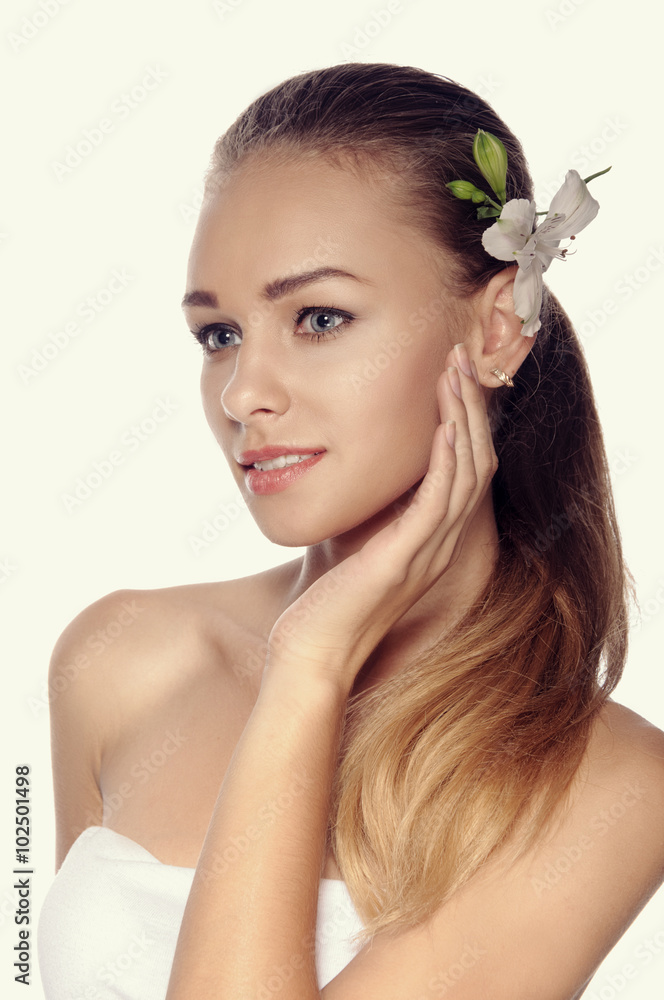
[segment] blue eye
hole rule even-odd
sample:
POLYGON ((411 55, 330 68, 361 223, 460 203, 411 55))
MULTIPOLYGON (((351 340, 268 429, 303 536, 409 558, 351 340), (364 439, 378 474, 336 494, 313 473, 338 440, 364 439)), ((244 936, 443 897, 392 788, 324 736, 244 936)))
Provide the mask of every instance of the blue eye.
POLYGON ((221 324, 209 324, 192 330, 191 331, 194 337, 201 345, 205 354, 210 355, 230 346, 236 346, 225 339, 233 336, 238 337, 237 331, 221 324))
MULTIPOLYGON (((298 329, 308 317, 310 328, 300 331, 300 336, 312 341, 335 338, 341 329, 351 323, 354 318, 350 313, 327 306, 304 307, 294 314, 293 322, 298 329)), ((212 323, 190 330, 202 347, 205 356, 222 353, 226 348, 238 346, 241 341, 241 335, 231 327, 221 323, 212 323), (237 338, 234 342, 231 338, 237 338)))
POLYGON ((307 307, 300 310, 294 315, 293 320, 299 326, 305 318, 310 317, 312 330, 304 331, 308 339, 317 341, 326 338, 332 339, 337 336, 337 332, 352 322, 353 317, 347 312, 325 306, 307 307))

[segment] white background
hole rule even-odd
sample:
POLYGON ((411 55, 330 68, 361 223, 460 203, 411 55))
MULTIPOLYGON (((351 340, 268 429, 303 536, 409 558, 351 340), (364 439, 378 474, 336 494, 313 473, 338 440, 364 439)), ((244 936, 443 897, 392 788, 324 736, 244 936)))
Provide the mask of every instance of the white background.
MULTIPOLYGON (((5 277, 2 374, 4 507, 0 536, 0 605, 3 621, 3 813, 0 874, 0 981, 26 996, 13 982, 13 776, 16 763, 31 764, 33 800, 33 919, 52 878, 54 837, 45 686, 48 658, 59 632, 84 607, 115 588, 151 588, 247 575, 302 553, 269 544, 237 501, 237 490, 202 415, 197 386, 200 355, 178 309, 202 179, 214 140, 255 96, 296 72, 349 60, 411 64, 449 76, 486 96, 523 142, 544 208, 569 167, 576 166, 584 176, 613 163, 612 172, 592 183, 602 211, 576 243, 577 255, 547 275, 582 334, 606 439, 626 557, 637 583, 644 621, 633 629, 627 670, 614 697, 664 729, 661 669, 664 632, 664 542, 660 526, 662 473, 660 394, 664 365, 657 297, 664 254, 661 227, 662 138, 658 42, 663 15, 645 0, 520 0, 446 4, 431 0, 401 0, 378 32, 376 12, 387 10, 387 1, 316 4, 306 0, 159 3, 155 0, 43 0, 43 4, 13 0, 2 10, 3 171, 0 256, 5 277), (62 498, 118 447, 125 461, 79 505, 68 511, 62 498), (57 177, 56 164, 106 117, 113 127, 78 164, 57 177), (162 400, 172 411, 134 451, 127 441, 162 400), (196 555, 190 542, 225 506, 229 526, 196 555), (102 306, 113 271, 125 272, 126 287, 102 306), (151 89, 129 109, 124 100, 148 75, 151 89), (75 321, 78 334, 55 350, 53 337, 75 321), (91 295, 99 310, 88 323, 79 310, 91 295)), ((659 891, 600 968, 586 996, 648 1000, 660 997, 664 970, 664 891, 659 891), (628 981, 621 971, 627 963, 637 971, 628 981)), ((42 997, 35 963, 30 997, 42 997)))

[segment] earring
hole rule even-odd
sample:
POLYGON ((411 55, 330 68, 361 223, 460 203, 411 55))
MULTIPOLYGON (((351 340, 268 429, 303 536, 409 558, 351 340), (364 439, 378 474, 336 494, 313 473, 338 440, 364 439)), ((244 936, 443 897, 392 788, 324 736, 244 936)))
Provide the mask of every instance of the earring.
POLYGON ((508 387, 513 387, 514 383, 512 379, 503 371, 497 369, 492 369, 490 373, 494 375, 508 387))

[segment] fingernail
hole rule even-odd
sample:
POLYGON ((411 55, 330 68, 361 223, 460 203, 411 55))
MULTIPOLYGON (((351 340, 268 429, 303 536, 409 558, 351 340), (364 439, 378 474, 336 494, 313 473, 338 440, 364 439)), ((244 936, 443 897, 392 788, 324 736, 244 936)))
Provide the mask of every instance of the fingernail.
POLYGON ((463 343, 455 344, 454 351, 460 367, 467 376, 472 377, 472 370, 471 370, 469 357, 466 349, 463 343))
POLYGON ((458 370, 455 366, 450 366, 447 370, 449 382, 456 395, 461 399, 462 395, 460 380, 458 370))
POLYGON ((450 447, 454 448, 456 428, 456 422, 451 420, 447 420, 445 426, 445 431, 447 440, 450 447))

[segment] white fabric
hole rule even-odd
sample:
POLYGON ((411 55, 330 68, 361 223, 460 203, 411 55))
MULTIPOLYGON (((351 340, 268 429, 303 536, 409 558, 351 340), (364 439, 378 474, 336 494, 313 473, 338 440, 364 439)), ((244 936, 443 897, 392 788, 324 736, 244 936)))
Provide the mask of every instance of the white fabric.
MULTIPOLYGON (((37 937, 39 965, 46 1000, 164 1000, 181 922, 195 869, 165 865, 134 841, 108 828, 95 826, 87 828, 73 844, 47 894, 40 914, 37 937)), ((322 878, 319 888, 315 959, 320 990, 348 964, 361 947, 351 939, 363 926, 343 881, 322 878)), ((278 983, 271 984, 273 993, 278 983)))

